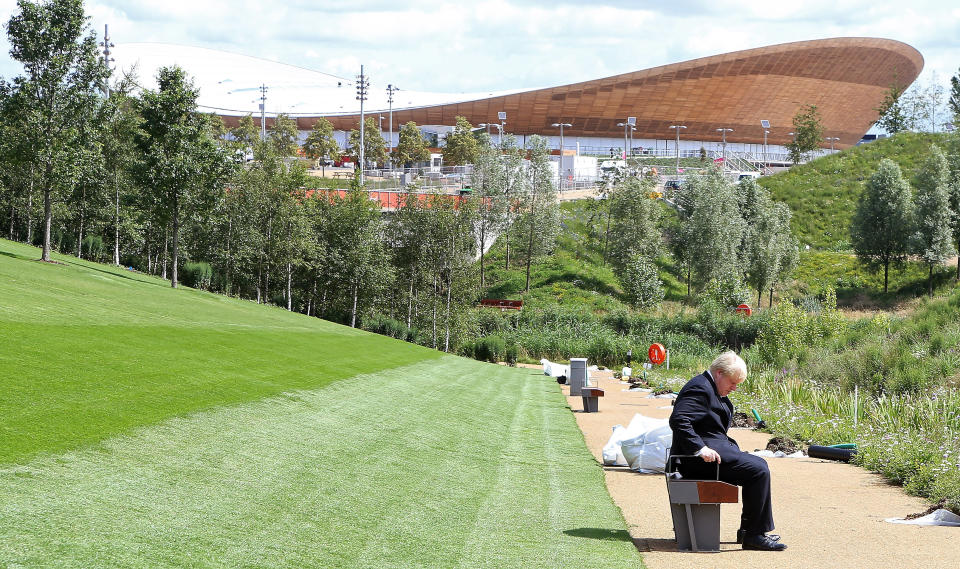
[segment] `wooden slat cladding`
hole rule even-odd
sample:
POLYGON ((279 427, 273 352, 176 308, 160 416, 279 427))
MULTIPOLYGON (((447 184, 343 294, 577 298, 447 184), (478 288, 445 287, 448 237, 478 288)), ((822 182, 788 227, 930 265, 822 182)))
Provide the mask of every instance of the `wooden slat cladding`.
MULTIPOLYGON (((904 87, 912 83, 923 69, 923 58, 917 50, 901 42, 875 38, 837 38, 782 44, 688 61, 570 85, 487 99, 411 109, 394 109, 394 125, 412 120, 421 125, 454 125, 457 114, 465 117, 473 124, 498 122, 496 111, 507 111, 506 131, 521 135, 557 133, 550 125, 555 122, 572 123, 563 133, 568 136, 622 137, 624 128, 615 126, 630 116, 638 117, 634 139, 672 139, 675 135, 670 124, 686 124, 682 137, 688 140, 713 141, 720 139, 717 128, 733 128, 726 141, 738 143, 762 143, 763 135, 760 119, 770 120, 769 144, 789 144, 793 117, 804 104, 816 104, 823 118, 826 137, 839 137, 839 149, 855 144, 877 119, 876 110, 889 86, 898 80, 904 87)), ((358 126, 359 115, 327 116, 337 130, 350 130, 358 126)), ((311 128, 317 117, 299 117, 297 126, 304 130, 311 128)), ((224 117, 229 126, 237 118, 224 117)))

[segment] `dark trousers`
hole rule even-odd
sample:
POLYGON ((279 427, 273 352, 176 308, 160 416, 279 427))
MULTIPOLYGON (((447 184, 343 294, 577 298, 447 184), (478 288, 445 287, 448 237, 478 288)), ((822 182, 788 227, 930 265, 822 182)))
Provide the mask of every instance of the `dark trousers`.
MULTIPOLYGON (((740 528, 748 534, 762 534, 774 529, 770 491, 770 475, 768 465, 763 458, 742 452, 741 453, 723 457, 719 469, 719 480, 742 487, 742 497, 743 503, 740 528)), ((713 479, 717 474, 715 463, 707 463, 698 457, 683 459, 678 469, 684 478, 697 479, 713 479)))

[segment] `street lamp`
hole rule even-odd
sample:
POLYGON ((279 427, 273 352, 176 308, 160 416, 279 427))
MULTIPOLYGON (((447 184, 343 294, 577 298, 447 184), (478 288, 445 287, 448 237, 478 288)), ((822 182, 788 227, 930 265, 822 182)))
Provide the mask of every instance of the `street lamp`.
POLYGON ((722 168, 725 172, 726 168, 725 153, 726 142, 725 140, 726 132, 733 132, 733 128, 718 128, 717 131, 722 133, 722 168))
MULTIPOLYGON (((628 130, 631 135, 630 137, 631 141, 630 143, 632 147, 632 131, 635 130, 634 126, 636 123, 636 117, 628 117, 626 121, 627 122, 617 123, 617 126, 624 126, 624 155, 623 155, 625 163, 627 159, 628 153, 627 149, 628 147, 628 130)), ((632 153, 632 148, 631 148, 630 152, 632 153)))
POLYGON ((563 178, 562 173, 563 157, 563 153, 564 147, 563 142, 564 136, 563 131, 564 127, 572 127, 572 124, 568 123, 559 123, 552 123, 552 127, 560 127, 560 151, 558 165, 558 177, 561 184, 557 184, 562 187, 563 178))
POLYGON ((834 142, 841 140, 837 137, 827 137, 824 139, 830 141, 830 146, 831 152, 834 152, 834 142))
POLYGON ((481 123, 476 126, 482 128, 486 128, 488 133, 491 126, 498 128, 499 137, 502 145, 502 138, 503 128, 501 124, 495 123, 481 123))
POLYGON ((499 129, 499 138, 498 142, 502 147, 502 140, 503 130, 507 116, 507 113, 504 111, 498 111, 498 118, 500 122, 499 129))
POLYGON ((764 130, 763 156, 764 171, 766 172, 767 168, 767 135, 769 134, 769 130, 764 130))
POLYGON ((680 129, 685 129, 688 127, 684 125, 670 125, 669 128, 672 129, 676 129, 676 170, 678 175, 680 172, 680 154, 679 147, 680 129))

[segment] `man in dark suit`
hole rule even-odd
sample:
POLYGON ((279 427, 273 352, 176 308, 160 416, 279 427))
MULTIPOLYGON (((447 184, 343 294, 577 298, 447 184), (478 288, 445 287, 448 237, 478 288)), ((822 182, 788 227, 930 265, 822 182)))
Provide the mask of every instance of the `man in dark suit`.
POLYGON ((712 478, 716 470, 715 462, 719 463, 719 479, 742 487, 743 508, 737 540, 746 549, 777 551, 785 550, 787 546, 779 541, 779 536, 766 534, 774 528, 770 491, 770 473, 766 462, 763 458, 741 451, 736 441, 728 436, 727 432, 732 423, 733 405, 727 396, 746 378, 746 364, 736 353, 729 351, 717 357, 706 372, 694 377, 684 385, 676 399, 669 423, 673 432, 672 455, 696 455, 703 461, 692 459, 681 460, 678 470, 685 478, 701 479, 712 478))

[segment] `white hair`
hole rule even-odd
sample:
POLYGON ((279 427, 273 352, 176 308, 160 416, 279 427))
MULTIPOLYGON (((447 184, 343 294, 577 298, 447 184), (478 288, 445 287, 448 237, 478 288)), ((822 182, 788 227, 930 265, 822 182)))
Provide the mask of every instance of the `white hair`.
POLYGON ((746 365, 743 359, 733 351, 726 351, 718 356, 710 365, 709 369, 712 374, 721 374, 729 378, 736 380, 740 380, 745 378, 747 374, 747 370, 746 365))

